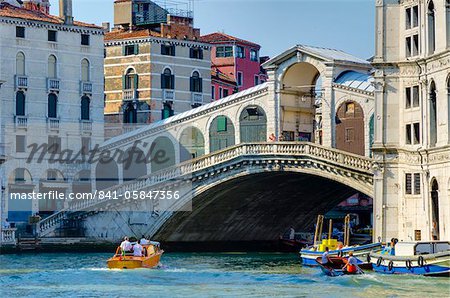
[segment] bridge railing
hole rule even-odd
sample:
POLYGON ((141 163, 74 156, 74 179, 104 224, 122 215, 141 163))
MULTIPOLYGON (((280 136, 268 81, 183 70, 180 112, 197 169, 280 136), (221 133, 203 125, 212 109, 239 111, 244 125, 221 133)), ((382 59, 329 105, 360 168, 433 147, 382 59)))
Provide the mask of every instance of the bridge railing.
POLYGON ((138 191, 176 178, 180 178, 229 161, 238 158, 245 156, 251 156, 278 155, 288 157, 298 157, 300 156, 313 157, 320 160, 356 171, 362 172, 367 174, 371 173, 372 160, 368 158, 324 147, 316 144, 304 142, 273 142, 271 143, 249 143, 236 145, 195 159, 184 162, 174 166, 142 177, 132 181, 123 183, 104 190, 102 191, 111 193, 115 191, 115 196, 107 197, 100 200, 98 196, 90 200, 79 200, 72 202, 67 209, 58 212, 42 220, 39 224, 39 230, 42 235, 50 230, 64 219, 66 211, 72 212, 86 210, 111 200, 118 197, 123 197, 126 192, 138 191))

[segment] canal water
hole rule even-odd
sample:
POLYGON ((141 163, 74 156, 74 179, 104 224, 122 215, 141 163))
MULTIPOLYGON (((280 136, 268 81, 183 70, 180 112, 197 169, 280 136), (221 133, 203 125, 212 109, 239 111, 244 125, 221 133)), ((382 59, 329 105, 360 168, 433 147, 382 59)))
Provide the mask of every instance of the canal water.
POLYGON ((115 270, 106 269, 105 261, 111 254, 98 254, 46 254, 0 255, 0 297, 162 297, 305 297, 450 297, 450 284, 448 278, 432 278, 408 276, 388 276, 371 273, 359 276, 327 277, 322 275, 319 269, 312 268, 301 268, 298 256, 294 254, 243 253, 203 254, 186 253, 182 254, 168 253, 163 256, 161 269, 115 270))

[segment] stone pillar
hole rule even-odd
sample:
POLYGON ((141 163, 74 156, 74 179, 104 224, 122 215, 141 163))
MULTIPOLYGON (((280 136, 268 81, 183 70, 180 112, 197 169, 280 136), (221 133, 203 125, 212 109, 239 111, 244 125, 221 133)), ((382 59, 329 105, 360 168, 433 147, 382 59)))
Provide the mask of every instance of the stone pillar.
POLYGON ((324 74, 322 80, 322 87, 324 90, 322 102, 322 135, 323 145, 327 147, 334 148, 335 146, 335 127, 336 129, 335 118, 336 111, 334 93, 332 89, 333 79, 333 66, 327 66, 324 74))
POLYGON ((267 113, 267 139, 273 132, 278 140, 278 138, 281 133, 280 128, 280 86, 281 82, 276 78, 277 74, 276 68, 268 71, 268 78, 267 82, 268 86, 268 93, 266 99, 267 107, 269 107, 270 111, 266 111, 267 113))

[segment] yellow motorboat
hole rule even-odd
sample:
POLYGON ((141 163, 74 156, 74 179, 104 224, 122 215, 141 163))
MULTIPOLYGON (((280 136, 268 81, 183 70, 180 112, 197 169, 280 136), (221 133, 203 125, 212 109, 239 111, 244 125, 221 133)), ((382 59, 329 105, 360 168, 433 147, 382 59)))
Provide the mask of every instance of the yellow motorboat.
POLYGON ((109 269, 125 269, 148 268, 152 268, 156 267, 159 263, 162 255, 164 251, 160 247, 156 245, 150 244, 146 244, 142 245, 143 249, 143 256, 135 256, 131 253, 123 254, 122 255, 120 247, 117 248, 114 256, 107 261, 107 265, 109 269))

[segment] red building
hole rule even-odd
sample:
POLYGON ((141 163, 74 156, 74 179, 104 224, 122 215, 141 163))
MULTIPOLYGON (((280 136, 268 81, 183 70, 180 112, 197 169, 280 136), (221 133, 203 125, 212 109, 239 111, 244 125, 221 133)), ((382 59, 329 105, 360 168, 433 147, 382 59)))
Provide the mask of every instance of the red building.
POLYGON ((223 90, 228 90, 229 95, 235 91, 241 91, 259 84, 265 81, 266 76, 260 72, 260 59, 259 55, 260 45, 222 33, 213 33, 201 37, 201 41, 212 44, 213 46, 211 53, 212 66, 213 72, 232 79, 236 82, 236 90, 231 89, 225 83, 225 86, 220 78, 217 80, 212 79, 212 92, 215 93, 214 100, 224 97, 223 90), (220 96, 220 90, 222 90, 222 96, 220 96))
POLYGON ((232 76, 228 76, 223 73, 216 67, 212 64, 211 75, 211 97, 212 101, 221 99, 236 92, 237 90, 237 85, 236 81, 232 76))

